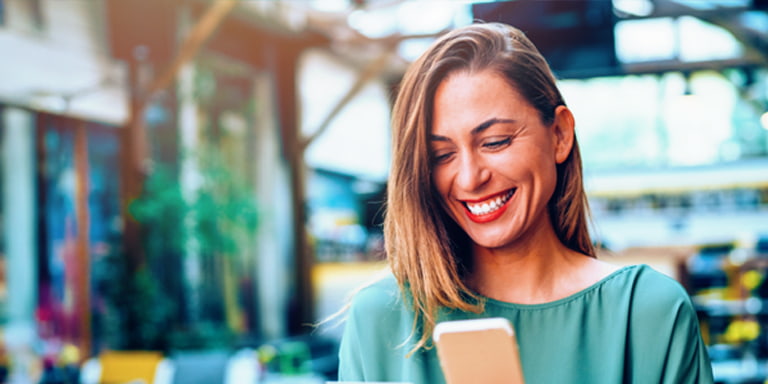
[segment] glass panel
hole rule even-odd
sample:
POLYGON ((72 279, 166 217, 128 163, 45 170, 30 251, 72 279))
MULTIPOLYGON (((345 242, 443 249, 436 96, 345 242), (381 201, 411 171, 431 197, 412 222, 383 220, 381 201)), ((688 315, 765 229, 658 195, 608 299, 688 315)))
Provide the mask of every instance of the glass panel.
POLYGON ((160 294, 168 297, 172 307, 162 309, 174 312, 175 327, 170 329, 168 343, 175 348, 199 348, 225 345, 234 336, 258 332, 258 318, 253 293, 255 261, 252 239, 254 234, 255 220, 254 178, 255 158, 253 79, 250 70, 230 61, 206 55, 195 67, 188 80, 194 101, 181 97, 179 118, 187 122, 180 133, 174 122, 175 99, 158 100, 147 112, 148 136, 152 137, 151 150, 153 165, 141 198, 131 203, 131 212, 145 230, 144 245, 146 261, 152 275, 163 289, 160 294), (196 110, 194 114, 184 114, 192 109, 196 110))
POLYGON ((224 324, 228 330, 238 333, 253 332, 256 328, 255 304, 251 295, 255 262, 249 240, 254 229, 251 215, 254 211, 253 189, 254 177, 253 81, 248 70, 230 61, 207 56, 201 63, 200 73, 215 84, 215 98, 201 100, 201 124, 203 143, 195 150, 201 175, 204 180, 198 191, 199 195, 193 208, 200 219, 194 231, 201 244, 203 273, 202 304, 205 320, 224 324))
MULTIPOLYGON (((6 324, 8 314, 7 311, 7 295, 8 291, 7 287, 6 270, 7 265, 6 252, 6 247, 5 230, 3 226, 5 222, 4 217, 4 204, 0 203, 0 326, 6 324)), ((5 165, 4 161, 5 157, 4 148, 4 136, 5 132, 3 115, 3 110, 0 106, 0 200, 3 201, 2 194, 5 190, 5 172, 1 170, 5 170, 5 165)), ((0 0, 0 26, 2 23, 2 0, 0 0)), ((2 372, 0 372, 0 379, 2 379, 2 372)))
POLYGON ((120 217, 119 164, 119 144, 117 133, 112 130, 106 130, 100 126, 94 125, 89 127, 88 135, 88 159, 89 181, 88 208, 89 214, 89 251, 91 263, 91 304, 93 343, 96 353, 103 344, 101 339, 105 312, 105 288, 108 283, 109 263, 111 257, 121 257, 119 252, 121 235, 120 217))
POLYGON ((689 62, 726 59, 741 57, 744 54, 742 46, 736 38, 727 30, 721 27, 690 16, 681 16, 677 22, 678 26, 680 42, 680 60, 689 62))
MULTIPOLYGON (((740 84, 723 73, 711 71, 697 71, 688 75, 678 72, 655 75, 595 78, 587 80, 564 80, 560 83, 562 92, 576 118, 576 128, 586 170, 595 171, 632 168, 643 169, 682 166, 705 166, 763 157, 768 154, 768 131, 760 127, 760 116, 764 99, 750 96, 753 86, 740 84)), ((755 71, 751 75, 757 84, 768 75, 763 71, 755 71)))
POLYGON ((676 34, 674 18, 655 18, 632 20, 626 20, 617 22, 614 28, 616 51, 618 59, 624 63, 629 63, 658 60, 673 60, 677 54, 676 34))
POLYGON ((39 267, 40 279, 38 310, 38 318, 41 338, 48 340, 62 339, 70 341, 78 339, 79 334, 75 291, 77 275, 77 247, 79 224, 77 220, 76 203, 77 177, 75 165, 74 134, 71 130, 63 129, 64 121, 59 119, 47 119, 43 124, 43 158, 40 171, 41 225, 41 255, 39 267))

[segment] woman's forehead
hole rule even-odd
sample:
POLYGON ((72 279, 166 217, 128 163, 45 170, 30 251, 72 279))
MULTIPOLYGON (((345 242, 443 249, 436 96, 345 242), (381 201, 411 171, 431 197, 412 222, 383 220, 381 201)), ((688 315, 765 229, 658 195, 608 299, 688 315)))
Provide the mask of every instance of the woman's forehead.
POLYGON ((536 110, 527 100, 500 75, 492 73, 469 74, 464 72, 445 79, 436 90, 432 108, 431 131, 438 131, 458 125, 466 126, 470 129, 474 129, 490 119, 515 120, 524 120, 536 110))

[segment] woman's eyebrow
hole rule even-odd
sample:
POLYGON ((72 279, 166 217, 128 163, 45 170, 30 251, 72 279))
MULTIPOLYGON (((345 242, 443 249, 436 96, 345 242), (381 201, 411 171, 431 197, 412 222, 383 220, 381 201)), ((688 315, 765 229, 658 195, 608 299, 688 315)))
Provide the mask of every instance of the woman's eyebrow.
MULTIPOLYGON (((504 123, 514 123, 517 121, 513 119, 492 118, 485 121, 474 128, 472 130, 470 133, 474 136, 481 133, 495 124, 504 123)), ((446 137, 438 135, 430 134, 428 139, 431 141, 451 141, 446 137)))
POLYGON ((429 137, 429 141, 449 141, 451 140, 446 137, 438 135, 430 134, 429 137))
POLYGON ((472 129, 471 134, 476 135, 481 133, 490 127, 495 124, 502 123, 514 123, 516 120, 510 119, 490 118, 492 119, 487 120, 479 125, 472 129))

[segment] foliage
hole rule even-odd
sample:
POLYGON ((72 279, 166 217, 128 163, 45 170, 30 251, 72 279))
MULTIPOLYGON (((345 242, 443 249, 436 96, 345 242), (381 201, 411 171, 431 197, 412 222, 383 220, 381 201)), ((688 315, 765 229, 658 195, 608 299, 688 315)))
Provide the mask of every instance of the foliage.
POLYGON ((112 255, 108 261, 111 266, 106 275, 108 284, 104 284, 108 308, 104 316, 104 336, 106 344, 112 349, 121 350, 164 350, 168 348, 168 343, 165 332, 174 308, 172 303, 159 287, 146 268, 142 268, 137 271, 131 271, 125 258, 120 255, 112 255))
MULTIPOLYGON (((129 212, 141 225, 145 264, 136 271, 130 271, 124 263, 117 260, 112 261, 113 288, 107 295, 112 315, 105 319, 106 329, 117 328, 115 337, 109 342, 116 348, 127 349, 163 349, 191 344, 202 347, 219 342, 228 331, 225 324, 218 326, 209 319, 198 319, 188 315, 190 295, 185 290, 185 259, 193 251, 202 267, 221 264, 223 258, 231 258, 232 263, 248 247, 257 223, 257 207, 253 190, 246 181, 238 178, 218 151, 208 150, 185 158, 196 168, 191 177, 183 179, 169 167, 160 165, 154 168, 145 182, 143 195, 130 203, 129 212), (188 335, 190 339, 184 342, 180 336, 188 335)), ((220 297, 206 297, 223 294, 219 289, 200 289, 199 306, 209 302, 222 307, 224 300, 220 297)), ((216 309, 210 312, 224 312, 216 309)))
POLYGON ((186 349, 190 350, 211 349, 225 349, 232 346, 235 342, 235 333, 231 330, 221 325, 205 321, 190 327, 180 327, 174 330, 169 336, 171 345, 180 350, 186 349))
MULTIPOLYGON (((191 177, 197 185, 183 186, 178 178, 165 167, 157 166, 146 182, 145 193, 131 204, 131 212, 135 219, 145 227, 160 230, 161 236, 149 234, 148 239, 159 240, 176 251, 185 252, 190 240, 194 239, 199 251, 202 255, 236 255, 255 229, 257 222, 256 202, 252 190, 244 180, 238 179, 226 164, 222 155, 216 151, 207 151, 192 157, 200 165, 196 177, 191 177), (191 189, 186 198, 182 188, 191 189)), ((150 246, 150 253, 156 250, 150 246)))

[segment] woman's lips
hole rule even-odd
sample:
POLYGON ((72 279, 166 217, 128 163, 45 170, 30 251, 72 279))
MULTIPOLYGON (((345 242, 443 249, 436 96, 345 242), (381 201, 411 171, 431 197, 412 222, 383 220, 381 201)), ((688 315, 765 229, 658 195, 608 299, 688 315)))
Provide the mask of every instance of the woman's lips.
POLYGON ((486 223, 494 220, 503 214, 507 207, 509 201, 517 189, 512 189, 507 191, 486 199, 479 201, 462 201, 463 205, 468 216, 473 221, 479 223, 486 223))

